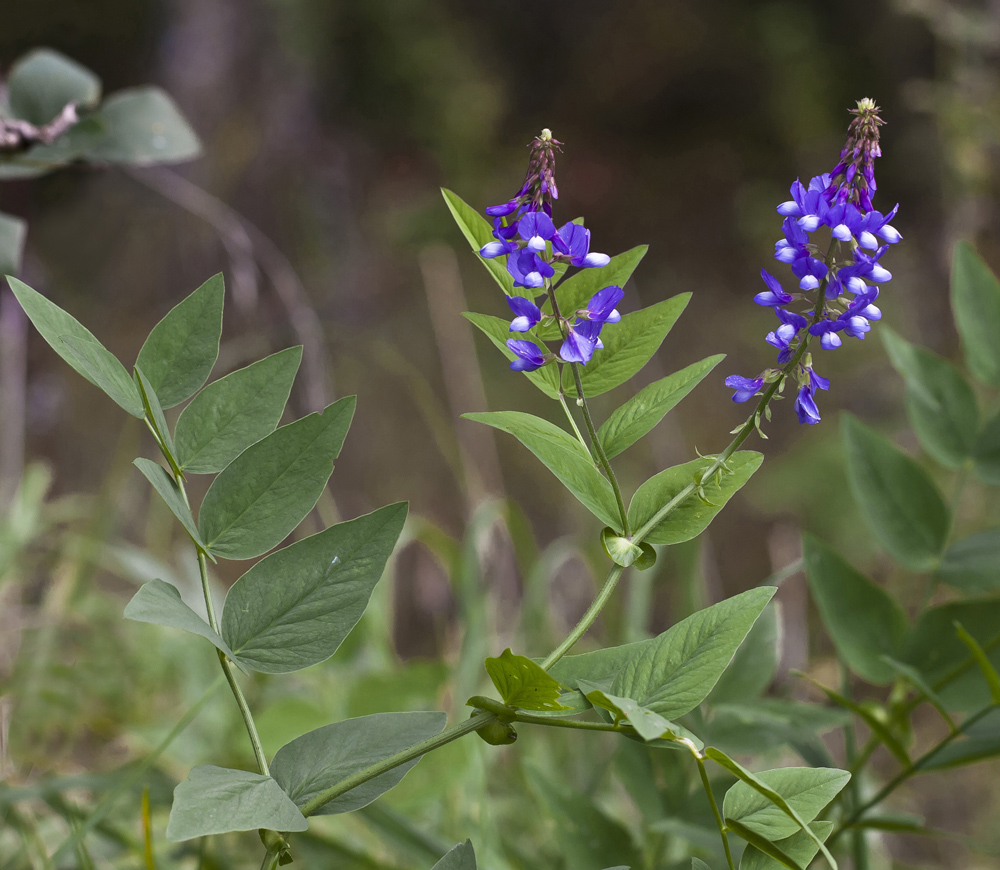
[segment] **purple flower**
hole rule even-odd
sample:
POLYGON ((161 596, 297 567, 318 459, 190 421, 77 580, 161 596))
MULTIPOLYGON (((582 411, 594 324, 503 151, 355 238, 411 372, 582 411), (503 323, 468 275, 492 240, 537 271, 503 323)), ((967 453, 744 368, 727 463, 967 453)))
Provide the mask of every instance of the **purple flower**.
POLYGON ((624 295, 622 289, 614 284, 597 292, 589 301, 586 308, 578 311, 578 315, 583 319, 599 323, 618 323, 622 317, 615 307, 620 302, 624 295))
POLYGON ((486 207, 484 211, 488 215, 494 217, 504 217, 512 213, 517 210, 521 203, 519 198, 514 199, 502 204, 486 207))
POLYGON ((502 240, 488 242, 479 251, 480 255, 485 259, 490 259, 517 251, 518 247, 516 243, 502 240))
POLYGON ((508 331, 519 332, 527 332, 541 321, 541 311, 533 302, 522 297, 514 296, 506 299, 515 316, 508 331))
POLYGON ((599 336, 604 323, 599 321, 577 320, 568 333, 559 351, 560 358, 565 362, 585 364, 590 361, 595 350, 604 348, 599 336))
POLYGON ((769 289, 756 295, 753 300, 758 304, 764 306, 775 306, 787 304, 792 301, 792 295, 783 290, 779 281, 765 269, 761 269, 761 277, 769 289))
POLYGON ((543 287, 545 278, 553 277, 554 273, 552 266, 532 251, 524 249, 510 255, 507 259, 507 269, 514 279, 514 286, 522 286, 532 288, 543 287))
POLYGON ((814 398, 814 394, 809 387, 803 386, 798 391, 793 407, 797 414, 800 424, 804 423, 812 425, 821 421, 820 414, 814 398))
POLYGON ((525 240, 527 249, 537 253, 545 251, 547 241, 551 240, 555 234, 555 227, 550 217, 545 212, 530 212, 518 221, 518 235, 525 240))
POLYGON ((842 340, 837 333, 844 328, 844 325, 838 321, 822 320, 809 327, 810 334, 820 337, 822 347, 827 350, 831 350, 841 346, 842 340))
POLYGON ((546 361, 544 353, 537 345, 530 341, 509 339, 506 344, 510 351, 519 357, 510 363, 510 368, 515 371, 529 372, 540 368, 546 361))
POLYGON ((799 332, 807 326, 807 321, 805 317, 775 306, 774 311, 782 323, 776 330, 768 334, 765 340, 770 344, 780 350, 786 350, 799 332))
POLYGON ((724 383, 728 387, 735 390, 732 400, 739 403, 746 402, 756 394, 762 387, 764 382, 764 378, 756 378, 752 379, 743 377, 738 375, 731 375, 726 378, 724 383))
POLYGON ((589 253, 590 239, 590 231, 581 225, 570 222, 561 227, 552 239, 554 251, 563 258, 568 258, 571 264, 578 267, 601 267, 610 263, 610 258, 607 254, 595 253, 589 253))

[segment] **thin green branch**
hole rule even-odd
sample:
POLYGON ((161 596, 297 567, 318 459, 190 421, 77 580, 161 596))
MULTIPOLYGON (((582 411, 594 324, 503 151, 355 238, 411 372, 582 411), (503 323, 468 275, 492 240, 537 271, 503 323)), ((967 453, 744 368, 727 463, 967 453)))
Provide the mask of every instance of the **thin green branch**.
POLYGON ((590 454, 590 448, 583 436, 566 402, 565 394, 561 387, 561 375, 560 377, 560 389, 558 397, 560 404, 563 409, 576 437, 587 453, 590 454))
POLYGON ((614 565, 597 596, 583 616, 567 637, 546 658, 541 665, 543 670, 548 670, 567 653, 586 632, 596 619, 611 596, 624 570, 621 565, 614 565))
POLYGON ((697 762, 700 776, 704 790, 708 798, 722 841, 729 869, 736 870, 728 838, 727 829, 712 789, 703 758, 695 752, 694 756, 697 762))

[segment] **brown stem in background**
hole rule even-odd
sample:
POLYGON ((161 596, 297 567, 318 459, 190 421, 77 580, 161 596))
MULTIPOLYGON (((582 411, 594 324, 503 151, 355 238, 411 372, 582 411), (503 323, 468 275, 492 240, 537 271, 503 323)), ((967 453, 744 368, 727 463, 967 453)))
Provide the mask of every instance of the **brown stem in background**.
POLYGON ((27 376, 26 354, 27 350, 27 318, 10 290, 5 287, 0 291, 0 508, 10 501, 20 481, 24 465, 27 376))

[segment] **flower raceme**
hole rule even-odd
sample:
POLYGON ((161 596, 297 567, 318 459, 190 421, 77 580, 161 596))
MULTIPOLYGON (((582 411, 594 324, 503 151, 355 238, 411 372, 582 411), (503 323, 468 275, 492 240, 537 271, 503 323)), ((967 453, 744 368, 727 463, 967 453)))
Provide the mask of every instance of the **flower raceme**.
POLYGON ((891 280, 892 274, 879 262, 888 249, 903 238, 890 223, 897 213, 898 204, 886 215, 873 208, 872 197, 877 188, 874 173, 874 159, 881 155, 878 129, 883 122, 872 99, 859 100, 839 162, 830 173, 813 177, 806 185, 797 180, 790 189, 791 199, 776 207, 783 219, 782 238, 775 243, 774 259, 790 267, 798 288, 787 291, 779 279, 763 268, 760 275, 767 289, 753 297, 758 306, 772 307, 781 324, 764 339, 778 350, 779 369, 767 369, 754 379, 731 375, 724 383, 734 391, 733 402, 746 402, 769 384, 793 374, 799 384, 794 406, 801 423, 815 424, 821 420, 815 400, 816 389, 828 390, 830 382, 813 371, 811 357, 805 353, 811 339, 816 337, 825 351, 841 347, 844 335, 862 340, 882 314, 875 304, 880 286, 891 280), (811 236, 818 232, 828 233, 828 244, 815 243, 811 236), (790 306, 804 303, 803 309, 795 312, 790 306))
MULTIPOLYGON (((603 267, 611 261, 608 255, 590 251, 591 233, 582 224, 569 222, 557 229, 552 219, 552 202, 559 197, 554 172, 556 154, 562 143, 552 137, 551 131, 544 130, 532 143, 527 174, 520 190, 510 201, 485 208, 486 215, 492 218, 494 240, 482 246, 479 252, 484 259, 506 257, 506 267, 515 287, 549 292, 555 272, 554 264, 564 263, 580 268, 603 267)), ((624 295, 620 287, 612 285, 599 290, 584 307, 568 316, 544 313, 534 299, 527 296, 508 296, 508 303, 514 315, 509 332, 528 333, 541 323, 556 321, 564 340, 557 354, 543 350, 534 341, 510 338, 506 345, 517 358, 510 365, 512 370, 530 372, 552 361, 585 364, 604 346, 599 336, 604 325, 616 323, 622 318, 616 307, 624 295)))

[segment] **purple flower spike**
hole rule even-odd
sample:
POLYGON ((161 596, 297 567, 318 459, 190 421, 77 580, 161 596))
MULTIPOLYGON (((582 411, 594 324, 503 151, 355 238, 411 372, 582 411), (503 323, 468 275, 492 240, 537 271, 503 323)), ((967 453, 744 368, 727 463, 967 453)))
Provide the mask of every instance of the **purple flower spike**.
POLYGON ((479 252, 484 259, 490 259, 507 254, 511 253, 517 250, 517 244, 505 241, 494 241, 488 243, 481 248, 479 252))
POLYGON ((485 209, 486 214, 493 217, 504 217, 516 211, 520 204, 520 199, 516 199, 494 206, 490 206, 485 209))
POLYGON ((560 358, 566 362, 585 364, 590 361, 595 350, 603 348, 599 335, 604 322, 582 320, 578 320, 570 330, 559 351, 560 358))
POLYGON ((814 391, 809 387, 803 386, 799 390, 794 403, 794 409, 797 413, 800 424, 803 423, 813 425, 821 421, 820 413, 814 399, 814 391))
POLYGON ((624 295, 622 289, 614 284, 602 289, 591 298, 586 308, 578 312, 581 318, 598 323, 618 323, 622 317, 615 307, 620 302, 624 295))
POLYGON ((510 368, 515 371, 531 372, 539 368, 545 363, 545 357, 542 351, 532 341, 508 339, 506 343, 508 348, 519 358, 510 363, 510 368))
POLYGON ((571 264, 578 267, 601 267, 610 263, 610 258, 607 254, 589 252, 590 240, 590 231, 580 224, 569 222, 559 229, 552 240, 554 250, 564 258, 568 258, 571 264))
POLYGON ((535 252, 541 252, 545 250, 547 242, 554 237, 556 230, 551 218, 544 212, 530 212, 518 221, 518 234, 526 241, 528 250, 535 252))
POLYGON ((508 271, 514 279, 514 286, 522 286, 530 288, 538 288, 544 286, 544 279, 554 276, 554 270, 551 265, 530 250, 524 249, 506 258, 508 271))
POLYGON ((764 381, 763 378, 756 378, 752 379, 743 377, 738 375, 730 375, 725 380, 725 386, 735 390, 732 400, 739 403, 745 402, 752 398, 763 386, 764 381))
POLYGON ((792 301, 792 295, 783 290, 779 281, 765 269, 761 269, 761 277, 769 289, 756 295, 753 300, 758 304, 764 306, 775 306, 787 304, 792 301))
POLYGON ((541 311, 531 300, 522 297, 514 296, 506 299, 515 316, 508 331, 517 332, 527 332, 541 321, 541 311))

